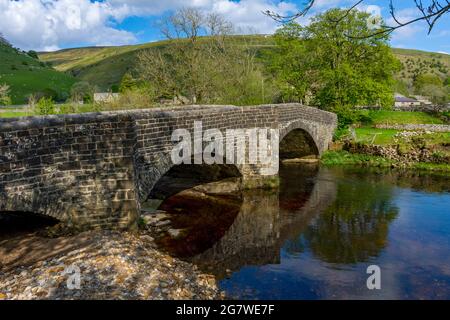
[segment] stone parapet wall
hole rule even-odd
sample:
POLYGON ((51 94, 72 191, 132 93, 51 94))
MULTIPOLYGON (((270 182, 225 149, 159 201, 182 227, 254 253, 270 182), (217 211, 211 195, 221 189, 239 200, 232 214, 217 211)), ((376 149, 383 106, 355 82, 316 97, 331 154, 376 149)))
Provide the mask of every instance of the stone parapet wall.
POLYGON ((420 131, 441 132, 450 132, 450 125, 428 124, 408 124, 404 125, 377 125, 374 127, 381 129, 392 129, 396 130, 415 131, 420 131))

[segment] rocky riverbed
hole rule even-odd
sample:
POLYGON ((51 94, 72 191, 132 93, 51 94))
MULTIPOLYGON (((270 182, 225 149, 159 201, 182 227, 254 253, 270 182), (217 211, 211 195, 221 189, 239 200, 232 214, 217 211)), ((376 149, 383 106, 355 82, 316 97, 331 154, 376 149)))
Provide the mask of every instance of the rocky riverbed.
POLYGON ((56 247, 58 242, 66 243, 68 250, 60 250, 59 254, 36 261, 27 261, 27 265, 20 265, 20 260, 16 257, 8 259, 8 252, 0 250, 0 254, 5 256, 0 265, 0 299, 188 299, 219 299, 223 297, 217 288, 214 277, 199 271, 196 266, 172 257, 158 250, 153 239, 145 229, 137 233, 132 233, 112 231, 90 231, 68 237, 63 237, 56 239, 46 239, 36 235, 29 235, 35 238, 32 242, 42 241, 42 245, 52 243, 48 250, 56 247))

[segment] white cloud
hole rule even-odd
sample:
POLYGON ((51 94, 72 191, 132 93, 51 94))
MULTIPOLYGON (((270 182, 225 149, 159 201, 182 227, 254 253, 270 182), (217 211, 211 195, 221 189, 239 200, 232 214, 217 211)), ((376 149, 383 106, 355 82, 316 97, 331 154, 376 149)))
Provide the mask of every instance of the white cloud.
POLYGON ((61 0, 57 1, 49 0, 44 1, 38 0, 22 0, 16 1, 0 0, 0 30, 10 42, 23 49, 49 50, 58 48, 65 44, 73 44, 80 43, 93 45, 122 44, 135 42, 136 38, 131 32, 115 29, 111 23, 111 19, 114 15, 114 9, 107 3, 96 2, 92 3, 88 0, 61 0))
POLYGON ((239 3, 227 0, 217 0, 212 3, 211 10, 222 15, 243 31, 249 31, 253 30, 259 33, 269 34, 274 32, 278 26, 274 20, 264 15, 263 12, 269 10, 280 14, 285 15, 295 12, 297 8, 294 4, 286 2, 281 2, 276 5, 265 0, 241 0, 239 3))
POLYGON ((186 6, 195 7, 204 10, 214 10, 222 14, 239 28, 246 31, 249 27, 263 33, 272 33, 277 27, 276 22, 261 13, 266 10, 271 10, 284 14, 297 10, 296 6, 288 1, 258 0, 242 0, 238 2, 230 0, 190 0, 188 4, 183 0, 105 0, 101 2, 93 2, 86 0, 0 0, 0 31, 15 45, 23 49, 50 50, 79 44, 88 45, 113 45, 133 43, 137 41, 135 33, 117 29, 117 23, 130 16, 156 16, 168 11, 186 6))

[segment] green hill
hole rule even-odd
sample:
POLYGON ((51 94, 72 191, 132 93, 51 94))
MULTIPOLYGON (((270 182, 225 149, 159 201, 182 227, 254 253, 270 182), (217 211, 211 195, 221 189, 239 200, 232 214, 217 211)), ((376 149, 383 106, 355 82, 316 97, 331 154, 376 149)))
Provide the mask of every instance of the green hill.
MULTIPOLYGON (((167 40, 138 45, 111 47, 94 47, 67 49, 55 52, 48 52, 39 54, 41 60, 52 63, 55 68, 60 71, 67 72, 74 76, 79 80, 88 81, 102 90, 106 90, 110 89, 112 85, 120 83, 123 76, 126 72, 134 68, 137 54, 142 50, 153 48, 156 49, 170 45, 171 41, 167 40)), ((258 49, 263 48, 274 47, 274 40, 270 37, 255 35, 253 36, 233 36, 237 43, 243 42, 258 49)), ((207 38, 202 38, 201 41, 207 41, 207 38)))
POLYGON ((450 76, 450 55, 439 53, 421 51, 417 50, 403 49, 393 49, 394 54, 396 55, 403 65, 403 70, 398 73, 397 78, 403 80, 408 85, 412 85, 414 77, 420 74, 433 74, 437 75, 443 79, 445 79, 450 76))
POLYGON ((48 64, 33 58, 27 54, 0 42, 0 84, 7 83, 10 87, 11 93, 11 97, 13 104, 23 104, 27 102, 27 97, 32 94, 39 94, 52 95, 56 98, 62 99, 67 98, 71 87, 77 80, 73 77, 69 75, 51 68, 48 64))
MULTIPOLYGON (((113 84, 118 84, 125 73, 133 68, 136 60, 136 55, 142 50, 152 48, 161 48, 170 44, 170 41, 162 41, 139 45, 112 47, 94 47, 67 49, 55 52, 41 53, 40 59, 47 62, 51 62, 57 70, 69 73, 78 79, 88 81, 102 90, 108 90, 113 84)), ((444 79, 450 75, 450 55, 413 50, 401 49, 393 49, 394 53, 402 63, 404 68, 396 77, 411 86, 414 75, 421 73, 433 73, 439 75, 444 79)), ((253 35, 255 36, 236 36, 235 38, 253 46, 258 50, 276 46, 271 36, 253 35)))

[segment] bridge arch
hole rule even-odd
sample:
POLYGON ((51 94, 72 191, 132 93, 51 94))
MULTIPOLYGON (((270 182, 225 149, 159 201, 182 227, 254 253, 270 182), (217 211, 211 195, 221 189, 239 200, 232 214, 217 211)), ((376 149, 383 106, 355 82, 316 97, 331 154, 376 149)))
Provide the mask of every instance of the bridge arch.
POLYGON ((332 136, 330 132, 334 131, 334 127, 331 131, 327 126, 322 126, 318 123, 309 121, 303 119, 299 119, 290 122, 280 127, 280 143, 290 134, 293 132, 300 132, 302 131, 306 133, 308 138, 310 138, 310 142, 314 143, 314 147, 317 148, 317 155, 321 156, 320 155, 328 149, 328 147, 332 140, 332 136))

